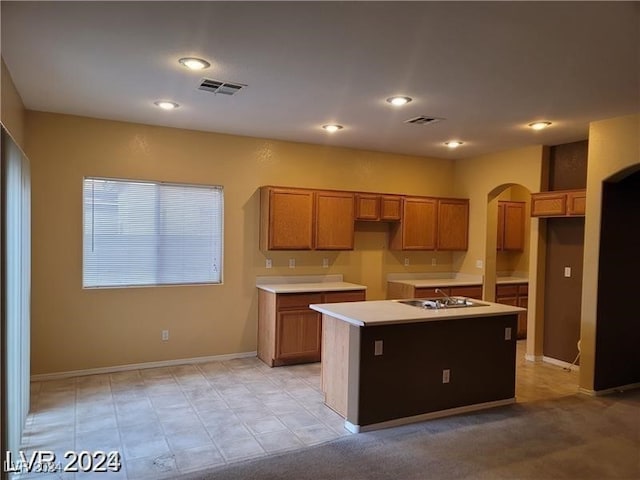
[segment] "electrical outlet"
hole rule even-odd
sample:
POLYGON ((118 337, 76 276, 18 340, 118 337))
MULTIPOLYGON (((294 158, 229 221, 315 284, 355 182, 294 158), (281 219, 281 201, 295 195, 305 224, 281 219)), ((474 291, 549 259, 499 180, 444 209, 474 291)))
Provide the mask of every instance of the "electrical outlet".
POLYGON ((323 258, 322 261, 322 267, 324 268, 328 268, 329 266, 329 259, 327 258, 323 258))
POLYGON ((169 339, 169 330, 162 330, 161 337, 163 342, 164 341, 168 341, 169 339))
POLYGON ((374 343, 374 354, 375 356, 379 356, 383 354, 383 341, 381 340, 376 340, 374 343))
POLYGON ((483 268, 483 261, 481 260, 476 260, 476 264, 475 262, 476 268, 481 269, 483 268))
POLYGON ((438 265, 437 264, 437 261, 435 257, 432 257, 431 261, 431 265, 434 266, 438 265))
POLYGON ((293 268, 292 269, 296 267, 296 262, 295 258, 290 258, 289 261, 289 268, 293 268))
POLYGON ((505 340, 511 340, 512 336, 512 328, 510 327, 506 327, 505 330, 505 340))
POLYGON ((410 265, 410 261, 408 257, 405 257, 404 260, 404 266, 408 266, 410 265))
POLYGON ((564 267, 564 277, 569 278, 570 278, 572 274, 571 271, 571 267, 567 266, 568 267, 564 267))
POLYGON ((266 259, 265 266, 268 269, 272 268, 272 259, 266 259))
POLYGON ((442 383, 445 384, 450 383, 450 369, 443 369, 442 374, 442 383))

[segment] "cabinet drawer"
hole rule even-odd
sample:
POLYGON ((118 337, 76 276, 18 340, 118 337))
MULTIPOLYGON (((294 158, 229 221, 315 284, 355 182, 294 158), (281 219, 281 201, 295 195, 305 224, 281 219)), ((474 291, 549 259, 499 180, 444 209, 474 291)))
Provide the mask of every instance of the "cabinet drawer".
POLYGON ((497 285, 496 290, 496 297, 500 298, 501 297, 516 297, 518 294, 518 285, 516 284, 514 285, 497 285))
POLYGON ((365 301, 365 290, 360 290, 358 291, 329 292, 324 293, 324 303, 335 303, 346 302, 365 301))
POLYGON ((290 308, 307 308, 309 304, 323 303, 322 293, 313 294, 307 293, 298 294, 294 293, 292 294, 277 294, 277 309, 290 308))
POLYGON ((443 291, 445 294, 450 295, 450 287, 423 287, 421 288, 415 288, 415 298, 432 298, 443 297, 442 293, 435 293, 436 288, 443 291))
POLYGON ((450 296, 460 296, 473 298, 480 299, 482 298, 482 286, 458 286, 450 288, 450 296))
POLYGON ((528 284, 522 284, 518 285, 518 292, 520 296, 528 296, 528 284))

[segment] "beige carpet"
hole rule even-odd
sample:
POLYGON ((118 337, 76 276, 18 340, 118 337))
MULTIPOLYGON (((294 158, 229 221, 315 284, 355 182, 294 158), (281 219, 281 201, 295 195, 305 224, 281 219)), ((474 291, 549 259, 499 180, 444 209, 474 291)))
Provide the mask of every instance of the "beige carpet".
POLYGON ((266 479, 301 480, 310 479, 372 479, 376 480, 441 479, 553 479, 597 480, 614 479, 640 480, 640 389, 597 398, 577 395, 546 401, 517 404, 476 413, 457 416, 346 437, 323 445, 276 456, 244 462, 181 477, 185 480, 266 479))

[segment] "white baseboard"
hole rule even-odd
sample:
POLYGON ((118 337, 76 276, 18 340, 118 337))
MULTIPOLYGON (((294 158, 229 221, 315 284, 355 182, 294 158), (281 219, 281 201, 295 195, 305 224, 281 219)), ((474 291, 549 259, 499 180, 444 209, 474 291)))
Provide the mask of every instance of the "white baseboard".
POLYGON ((567 362, 550 357, 543 356, 542 358, 543 362, 558 366, 563 368, 572 370, 573 371, 579 371, 579 365, 572 364, 567 362))
POLYGON ((516 402, 516 398, 487 402, 459 407, 407 417, 377 423, 363 426, 357 425, 345 420, 345 428, 352 433, 358 433, 387 428, 439 418, 491 408, 512 404, 516 402))
POLYGON ((640 388, 640 383, 629 384, 625 385, 597 391, 583 388, 579 388, 579 393, 585 394, 591 396, 602 396, 620 392, 628 390, 640 388))
POLYGON ((538 363, 543 361, 543 356, 537 355, 533 355, 525 354, 525 360, 538 363))
POLYGON ((180 365, 204 363, 214 361, 223 361, 241 358, 255 357, 257 354, 256 350, 251 352, 245 352, 212 356, 187 358, 181 359, 169 360, 112 366, 52 373, 46 374, 36 374, 31 376, 31 381, 44 381, 91 375, 111 373, 133 370, 155 368, 180 365))

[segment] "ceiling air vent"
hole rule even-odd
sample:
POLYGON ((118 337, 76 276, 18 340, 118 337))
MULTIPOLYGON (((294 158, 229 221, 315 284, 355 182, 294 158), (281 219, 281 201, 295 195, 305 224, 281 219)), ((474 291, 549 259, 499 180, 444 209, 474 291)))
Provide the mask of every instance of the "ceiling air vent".
POLYGON ((432 124, 444 120, 444 118, 440 118, 423 115, 417 117, 409 119, 404 121, 404 123, 422 125, 432 124))
POLYGON ((241 84, 228 82, 224 82, 215 80, 208 79, 204 79, 199 86, 198 89, 217 94, 233 95, 239 91, 248 85, 241 84))

